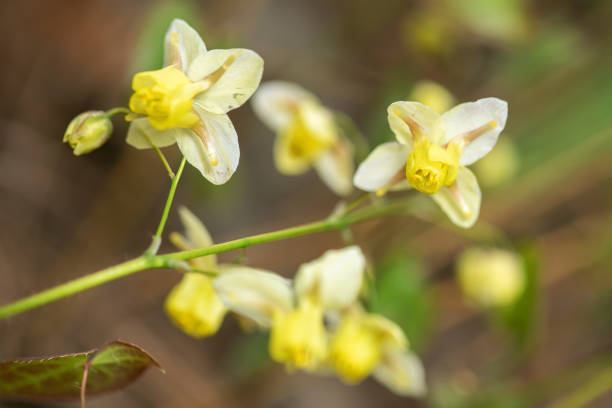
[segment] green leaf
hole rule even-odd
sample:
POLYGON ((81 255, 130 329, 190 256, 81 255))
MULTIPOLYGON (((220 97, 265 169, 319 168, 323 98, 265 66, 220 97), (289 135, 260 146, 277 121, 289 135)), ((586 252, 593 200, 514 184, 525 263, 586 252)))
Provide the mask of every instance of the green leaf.
POLYGON ((433 303, 429 292, 426 288, 423 271, 423 267, 419 259, 410 255, 395 253, 386 256, 376 267, 376 280, 374 284, 374 292, 371 297, 370 311, 384 315, 395 322, 403 329, 409 340, 412 348, 418 351, 422 349, 428 339, 432 321, 433 303))
POLYGON ((85 377, 88 395, 95 395, 124 388, 137 379, 151 366, 161 367, 148 353, 136 346, 125 342, 114 341, 99 349, 79 353, 33 358, 19 359, 0 362, 0 399, 19 400, 72 400, 81 398, 81 386, 85 377))

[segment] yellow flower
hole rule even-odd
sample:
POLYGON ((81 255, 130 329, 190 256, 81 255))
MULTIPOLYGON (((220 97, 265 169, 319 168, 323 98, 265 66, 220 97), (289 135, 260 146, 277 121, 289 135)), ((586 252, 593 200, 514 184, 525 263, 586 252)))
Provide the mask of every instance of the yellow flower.
MULTIPOLYGON (((185 273, 181 281, 172 289, 165 302, 165 310, 175 325, 189 335, 197 338, 209 336, 216 333, 223 320, 227 310, 214 290, 211 278, 205 275, 193 272, 185 273)), ((212 246, 213 242, 208 232, 200 220, 187 209, 183 207, 178 210, 186 232, 186 237, 174 232, 170 238, 177 247, 182 250, 187 250, 212 246)), ((190 261, 192 266, 197 269, 213 273, 222 271, 222 266, 217 264, 215 254, 190 261)))
POLYGON ((473 248, 464 252, 457 262, 457 272, 461 288, 466 296, 481 306, 504 306, 512 303, 524 292, 525 282, 524 270, 521 260, 515 253, 500 249, 489 249, 473 248))
POLYGON ((176 143, 187 161, 199 170, 204 177, 214 184, 222 184, 227 182, 236 169, 239 161, 239 148, 237 134, 226 112, 241 106, 253 93, 259 84, 263 69, 263 60, 255 52, 245 49, 213 50, 207 51, 204 43, 195 30, 182 20, 176 19, 172 23, 165 37, 164 69, 137 73, 132 82, 134 93, 130 99, 133 120, 128 131, 127 143, 139 149, 168 146, 176 143))
POLYGON ((461 104, 441 115, 429 107, 418 102, 395 102, 388 107, 388 122, 398 141, 385 143, 377 147, 359 167, 354 178, 354 184, 362 190, 375 191, 381 196, 391 189, 396 190, 412 188, 431 195, 434 200, 456 225, 466 228, 472 226, 477 220, 480 208, 481 192, 475 177, 467 167, 485 155, 492 149, 505 125, 507 116, 507 103, 497 98, 485 98, 473 102, 461 104))
POLYGON ((394 323, 381 315, 364 313, 359 307, 355 307, 345 312, 331 339, 330 350, 328 361, 331 366, 346 383, 353 384, 358 383, 371 374, 378 380, 396 393, 403 395, 422 396, 425 392, 424 370, 420 361, 408 348, 408 343, 401 329, 394 323))
POLYGON ((327 251, 321 258, 302 265, 299 269, 292 289, 290 282, 273 273, 262 271, 233 270, 214 279, 214 286, 218 294, 229 309, 252 319, 262 326, 271 328, 269 348, 270 354, 274 360, 287 365, 289 369, 297 368, 311 371, 316 369, 326 360, 328 353, 328 334, 324 324, 324 314, 328 311, 342 309, 355 302, 362 284, 365 261, 363 255, 358 247, 348 247, 341 250, 327 251))
POLYGON ((504 137, 488 155, 474 164, 473 169, 479 180, 484 187, 492 188, 503 184, 513 179, 520 167, 520 159, 515 145, 511 138, 504 137))
POLYGON ((274 149, 274 157, 276 166, 281 173, 289 175, 302 174, 313 166, 323 181, 331 190, 340 195, 348 195, 352 190, 351 180, 353 175, 352 146, 337 124, 332 111, 322 105, 316 96, 295 84, 281 81, 272 81, 263 84, 256 93, 253 99, 253 108, 262 121, 277 133, 274 149))
POLYGON ((112 123, 107 115, 102 111, 90 111, 80 114, 71 121, 66 130, 63 138, 63 142, 68 143, 73 150, 74 155, 79 155, 84 154, 96 149, 102 145, 110 138, 113 128, 112 123))

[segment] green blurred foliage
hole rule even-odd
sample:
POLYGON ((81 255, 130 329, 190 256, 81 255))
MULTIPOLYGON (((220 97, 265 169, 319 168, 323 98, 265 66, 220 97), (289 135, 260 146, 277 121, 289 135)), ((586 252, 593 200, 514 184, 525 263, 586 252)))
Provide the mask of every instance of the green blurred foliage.
POLYGON ((537 327, 539 312, 539 308, 541 304, 540 295, 540 257, 539 252, 535 246, 531 244, 525 244, 519 249, 519 253, 523 260, 525 279, 525 287, 520 297, 512 304, 494 311, 496 321, 502 329, 507 330, 510 334, 518 350, 526 351, 532 346, 537 334, 537 327))
POLYGON ((253 332, 255 333, 245 334, 240 336, 235 339, 232 345, 232 352, 228 354, 228 358, 225 363, 228 374, 237 381, 244 381, 249 379, 271 364, 268 352, 268 343, 269 337, 268 333, 260 332, 253 332))
POLYGON ((418 352, 425 348, 430 336, 433 322, 433 301, 424 278, 424 270, 421 260, 413 255, 397 252, 391 252, 382 258, 375 267, 376 275, 373 284, 373 292, 370 298, 369 308, 371 312, 382 314, 392 320, 400 326, 408 337, 412 348, 418 352))

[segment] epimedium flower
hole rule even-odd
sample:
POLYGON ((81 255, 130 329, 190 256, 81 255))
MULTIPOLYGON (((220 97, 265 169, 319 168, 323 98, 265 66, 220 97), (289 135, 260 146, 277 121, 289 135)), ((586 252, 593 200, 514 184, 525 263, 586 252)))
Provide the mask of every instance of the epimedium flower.
POLYGON ((425 105, 418 102, 399 101, 390 105, 387 110, 389 124, 398 142, 387 142, 377 147, 359 167, 354 178, 355 186, 366 191, 375 191, 381 196, 391 189, 396 190, 413 188, 421 192, 431 195, 433 199, 449 217, 452 222, 461 227, 468 228, 476 222, 480 210, 481 192, 475 176, 466 166, 473 163, 485 155, 492 149, 505 125, 507 116, 507 102, 496 98, 486 98, 475 101, 461 104, 441 115, 425 105))
POLYGON ((324 324, 324 313, 348 307, 356 300, 362 285, 365 259, 360 249, 355 246, 327 251, 323 256, 300 266, 292 287, 291 282, 275 274, 266 271, 236 270, 221 275, 214 280, 214 286, 223 301, 229 309, 253 320, 263 327, 271 327, 269 350, 272 359, 285 365, 291 369, 297 368, 312 371, 318 369, 327 358, 329 352, 328 345, 329 335, 324 324))
POLYGON ((168 146, 176 143, 187 161, 199 170, 204 177, 214 184, 222 184, 227 182, 236 169, 239 161, 239 148, 237 135, 227 112, 240 106, 253 94, 261 79, 263 68, 263 61, 259 55, 248 49, 207 50, 198 33, 183 20, 175 19, 171 24, 165 38, 164 59, 164 69, 137 73, 133 78, 132 85, 134 92, 129 103, 132 121, 127 136, 127 143, 139 149, 168 146))
POLYGON ((366 313, 357 305, 345 311, 331 338, 328 362, 337 374, 346 382, 350 384, 358 383, 370 375, 397 394, 407 396, 423 396, 426 390, 423 367, 421 361, 408 347, 408 342, 401 328, 393 322, 382 315, 366 313))
MULTIPOLYGON (((194 272, 186 272, 179 283, 172 289, 165 302, 165 310, 174 324, 190 336, 198 338, 209 336, 216 333, 223 320, 227 310, 215 292, 212 283, 212 278, 203 274, 194 272)), ((185 207, 181 207, 178 212, 185 229, 186 236, 176 233, 171 234, 170 238, 174 245, 183 250, 210 247, 213 243, 212 238, 200 220, 185 207)), ((210 255, 203 257, 190 260, 190 265, 199 270, 214 273, 218 273, 223 267, 217 264, 216 255, 210 255)))
POLYGON ((277 169, 283 174, 292 175, 302 174, 313 166, 321 179, 332 191, 341 196, 349 194, 352 190, 353 164, 353 147, 334 118, 334 112, 323 106, 315 95, 296 84, 282 81, 271 81, 263 84, 254 95, 252 103, 256 113, 265 124, 277 133, 274 148, 274 158, 277 169))

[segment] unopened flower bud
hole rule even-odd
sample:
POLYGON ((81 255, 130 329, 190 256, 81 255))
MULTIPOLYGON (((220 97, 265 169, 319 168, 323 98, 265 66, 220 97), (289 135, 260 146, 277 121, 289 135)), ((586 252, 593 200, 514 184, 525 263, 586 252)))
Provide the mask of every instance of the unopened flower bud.
POLYGON ((466 251, 460 258, 457 264, 457 271, 460 285, 465 295, 482 306, 504 306, 513 303, 523 292, 525 285, 525 276, 522 262, 518 255, 510 251, 498 249, 489 249, 473 248, 466 251))
POLYGON ((110 138, 113 128, 112 123, 104 111, 88 111, 79 115, 72 120, 67 128, 63 138, 63 142, 67 142, 73 149, 73 153, 78 156, 89 152, 100 147, 110 138))

